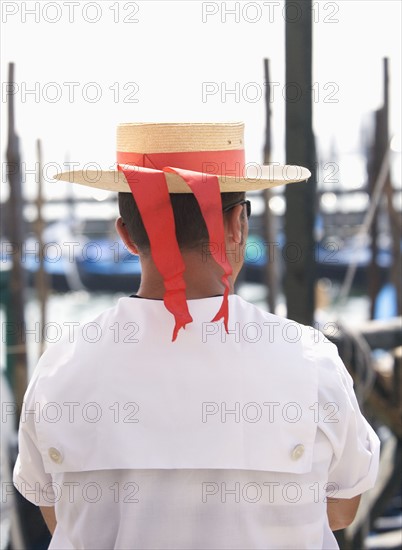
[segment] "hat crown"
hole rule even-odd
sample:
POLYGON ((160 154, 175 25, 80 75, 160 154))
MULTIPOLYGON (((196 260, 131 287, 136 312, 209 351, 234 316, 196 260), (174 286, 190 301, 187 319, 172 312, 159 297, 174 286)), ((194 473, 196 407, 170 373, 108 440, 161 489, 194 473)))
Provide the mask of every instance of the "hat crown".
POLYGON ((117 128, 117 152, 155 153, 184 152, 244 150, 244 122, 232 122, 230 123, 127 123, 119 124, 117 128))

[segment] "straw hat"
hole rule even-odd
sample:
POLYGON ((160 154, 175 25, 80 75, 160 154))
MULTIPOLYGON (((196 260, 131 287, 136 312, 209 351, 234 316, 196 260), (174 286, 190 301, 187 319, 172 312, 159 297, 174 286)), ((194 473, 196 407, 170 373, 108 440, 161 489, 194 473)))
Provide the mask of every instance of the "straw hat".
MULTIPOLYGON (((213 174, 218 177, 220 192, 230 192, 260 190, 286 184, 304 181, 310 177, 310 171, 303 167, 290 165, 261 165, 257 163, 245 163, 244 150, 244 124, 240 122, 233 123, 125 123, 117 126, 117 163, 121 166, 127 165, 138 169, 143 173, 150 169, 162 170, 166 167, 174 167, 204 174, 213 174)), ((118 192, 131 192, 124 173, 116 165, 116 170, 75 170, 56 174, 55 179, 118 192)), ((177 173, 164 171, 166 181, 169 193, 190 193, 191 190, 177 173)))

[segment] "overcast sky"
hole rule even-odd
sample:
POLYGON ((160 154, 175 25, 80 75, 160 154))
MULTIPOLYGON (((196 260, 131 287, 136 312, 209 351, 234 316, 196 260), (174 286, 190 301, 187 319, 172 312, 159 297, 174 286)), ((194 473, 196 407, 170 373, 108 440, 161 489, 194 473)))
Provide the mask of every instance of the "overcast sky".
MULTIPOLYGON (((210 121, 243 120, 246 124, 246 160, 262 161, 264 122, 265 116, 263 58, 270 58, 273 87, 273 161, 284 162, 284 110, 283 91, 285 70, 284 61, 284 2, 120 1, 98 1, 20 2, 3 0, 2 5, 1 72, 2 82, 2 155, 6 148, 5 133, 7 63, 14 60, 16 66, 16 118, 24 159, 31 170, 35 165, 35 138, 43 139, 45 162, 63 163, 66 158, 83 163, 96 162, 107 167, 115 161, 115 127, 118 122, 153 121, 210 121)), ((327 155, 333 141, 342 153, 352 152, 358 149, 361 138, 361 126, 370 111, 380 106, 382 95, 382 57, 390 57, 391 91, 391 132, 395 134, 394 147, 400 149, 400 88, 401 46, 400 39, 401 3, 397 1, 344 1, 313 3, 314 61, 314 125, 319 149, 327 155)), ((47 196, 59 194, 61 184, 48 183, 47 196)), ((297 17, 294 10, 288 16, 297 17)), ((55 171, 51 165, 49 175, 55 171)))

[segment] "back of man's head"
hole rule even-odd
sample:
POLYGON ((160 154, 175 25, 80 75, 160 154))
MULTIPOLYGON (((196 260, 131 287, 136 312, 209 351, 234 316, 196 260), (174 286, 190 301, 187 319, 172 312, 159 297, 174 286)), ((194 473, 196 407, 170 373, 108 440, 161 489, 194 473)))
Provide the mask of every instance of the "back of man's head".
MULTIPOLYGON (((171 194, 170 197, 175 220, 176 234, 177 241, 181 250, 186 251, 200 248, 209 241, 207 229, 197 201, 192 193, 184 194, 171 194)), ((141 254, 148 255, 150 250, 150 243, 139 210, 131 193, 119 193, 118 198, 120 214, 132 241, 136 246, 141 254)), ((222 193, 222 208, 243 200, 245 196, 245 192, 236 192, 232 193, 222 193)))

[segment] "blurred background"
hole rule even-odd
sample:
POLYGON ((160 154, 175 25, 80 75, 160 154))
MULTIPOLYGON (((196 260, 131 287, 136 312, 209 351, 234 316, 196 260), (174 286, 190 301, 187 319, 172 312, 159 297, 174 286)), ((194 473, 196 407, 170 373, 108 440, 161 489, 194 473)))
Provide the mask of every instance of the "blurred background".
POLYGON ((377 486, 364 495, 357 519, 347 530, 337 533, 341 548, 398 548, 401 544, 401 256, 401 3, 397 1, 278 1, 274 2, 122 1, 108 2, 2 1, 1 71, 2 91, 1 237, 2 415, 2 548, 47 548, 48 536, 33 507, 11 492, 9 481, 16 454, 15 429, 25 387, 43 349, 57 341, 73 322, 85 323, 122 296, 136 293, 141 273, 137 257, 129 255, 113 228, 118 211, 114 194, 53 180, 52 174, 77 166, 101 170, 115 165, 115 126, 120 122, 245 121, 246 160, 251 173, 257 163, 301 164, 313 172, 308 183, 251 194, 252 214, 244 268, 236 290, 242 297, 278 314, 318 328, 335 342, 353 378, 361 407, 382 440, 381 468, 377 486))

